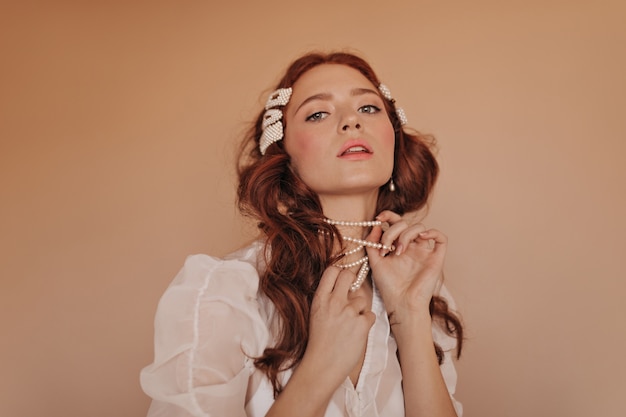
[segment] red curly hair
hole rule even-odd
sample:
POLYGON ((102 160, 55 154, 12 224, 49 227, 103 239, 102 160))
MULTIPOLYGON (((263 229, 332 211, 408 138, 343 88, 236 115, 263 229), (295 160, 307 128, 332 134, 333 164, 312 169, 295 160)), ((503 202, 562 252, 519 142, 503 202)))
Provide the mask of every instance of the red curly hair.
MULTIPOLYGON (((261 155, 259 148, 264 111, 261 111, 246 135, 241 146, 238 167, 239 182, 238 191, 238 205, 242 213, 258 220, 258 227, 265 236, 267 265, 260 277, 260 290, 274 305, 279 318, 280 332, 275 346, 266 348, 262 356, 255 358, 255 366, 266 373, 273 385, 275 397, 283 388, 278 377, 280 372, 297 365, 303 356, 308 343, 310 306, 320 278, 324 270, 337 260, 331 252, 341 237, 336 227, 326 223, 319 198, 293 171, 282 141, 276 142, 267 148, 265 155, 261 155)), ((392 193, 386 185, 379 189, 376 212, 391 210, 400 214, 421 209, 426 205, 437 178, 439 170, 433 151, 434 138, 416 133, 408 133, 402 129, 393 101, 382 98, 394 129, 395 139, 393 178, 397 189, 392 193)), ((323 64, 342 64, 356 69, 377 87, 380 82, 370 65, 363 59, 353 54, 342 52, 328 53, 309 53, 294 61, 275 88, 291 87, 308 70, 323 64)), ((443 298, 434 295, 430 304, 430 313, 433 319, 443 330, 457 339, 457 358, 460 357, 463 339, 463 328, 459 318, 451 311, 443 298)), ((441 347, 434 345, 440 364, 443 359, 441 347)))

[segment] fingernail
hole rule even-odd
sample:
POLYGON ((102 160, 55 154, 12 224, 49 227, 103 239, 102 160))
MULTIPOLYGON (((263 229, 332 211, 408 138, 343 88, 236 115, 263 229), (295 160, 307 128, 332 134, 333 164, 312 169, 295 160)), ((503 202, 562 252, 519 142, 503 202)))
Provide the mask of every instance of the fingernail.
POLYGON ((398 244, 396 248, 395 254, 398 255, 399 255, 403 252, 403 248, 404 249, 402 244, 398 244))

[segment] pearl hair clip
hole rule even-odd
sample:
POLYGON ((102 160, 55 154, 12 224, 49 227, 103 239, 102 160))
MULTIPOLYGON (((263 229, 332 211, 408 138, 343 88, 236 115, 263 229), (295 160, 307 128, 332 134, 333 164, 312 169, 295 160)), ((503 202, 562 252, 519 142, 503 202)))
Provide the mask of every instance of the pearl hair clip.
POLYGON ((261 154, 264 155, 269 145, 282 139, 284 135, 282 122, 283 114, 281 109, 276 107, 283 107, 288 104, 292 93, 292 88, 282 88, 276 90, 270 94, 265 106, 266 111, 263 118, 262 127, 263 132, 259 144, 261 154))
POLYGON ((396 110, 397 115, 401 125, 403 126, 407 124, 408 120, 404 111, 402 108, 395 105, 395 100, 393 98, 389 89, 387 86, 381 83, 378 88, 381 93, 385 98, 393 103, 396 110))

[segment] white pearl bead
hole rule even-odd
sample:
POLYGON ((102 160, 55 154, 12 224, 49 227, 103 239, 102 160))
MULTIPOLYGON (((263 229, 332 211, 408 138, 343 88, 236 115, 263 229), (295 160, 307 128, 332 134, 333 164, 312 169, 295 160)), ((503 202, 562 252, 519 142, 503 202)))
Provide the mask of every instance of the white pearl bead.
POLYGON ((366 261, 361 267, 357 275, 357 278, 351 286, 350 291, 353 292, 359 289, 362 285, 365 280, 370 269, 368 264, 366 261))
POLYGON ((340 264, 336 264, 337 267, 344 269, 348 269, 355 266, 369 262, 368 261, 368 257, 366 256, 363 257, 358 260, 350 263, 340 264))

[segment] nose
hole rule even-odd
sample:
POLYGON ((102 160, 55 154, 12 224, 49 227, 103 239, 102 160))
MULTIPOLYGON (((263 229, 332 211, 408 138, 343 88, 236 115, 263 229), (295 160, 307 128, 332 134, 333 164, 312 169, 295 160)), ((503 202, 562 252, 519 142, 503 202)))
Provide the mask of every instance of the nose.
POLYGON ((360 129, 361 127, 360 123, 356 122, 357 123, 349 124, 345 124, 342 126, 342 130, 345 131, 346 131, 352 127, 353 127, 356 129, 360 129))
POLYGON ((361 125, 359 121, 358 116, 356 113, 351 113, 346 116, 342 122, 341 126, 341 130, 343 131, 347 131, 351 129, 361 129, 361 125))

